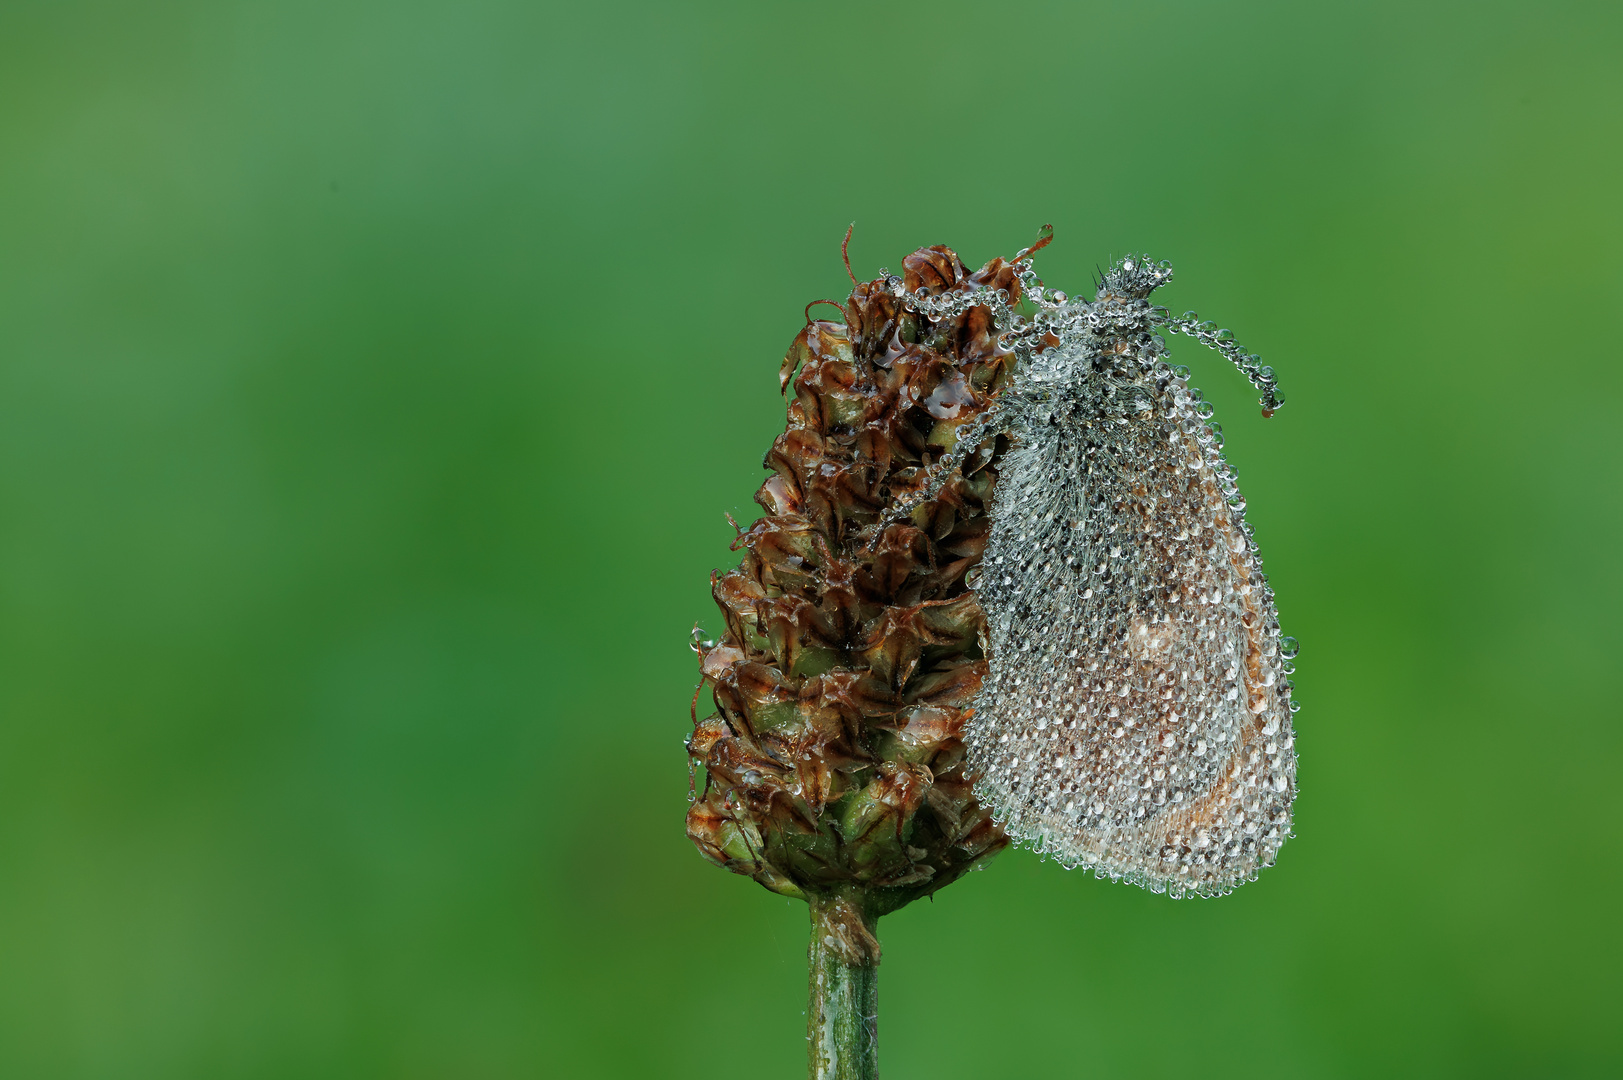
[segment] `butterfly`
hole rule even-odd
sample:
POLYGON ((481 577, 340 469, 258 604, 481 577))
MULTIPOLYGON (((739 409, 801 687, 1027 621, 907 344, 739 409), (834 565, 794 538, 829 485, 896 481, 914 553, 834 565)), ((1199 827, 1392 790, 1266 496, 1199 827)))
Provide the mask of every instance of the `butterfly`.
POLYGON ((1150 304, 1149 295, 1172 276, 1167 264, 1129 256, 1102 273, 1092 302, 1044 289, 1027 262, 1018 265, 1025 296, 1037 309, 1028 320, 1009 308, 1006 295, 909 295, 902 299, 926 317, 971 303, 989 304, 1015 362, 1013 382, 987 411, 959 428, 955 448, 930 469, 930 481, 898 510, 932 497, 971 454, 989 455, 1004 437, 985 556, 972 587, 985 614, 987 669, 966 740, 976 791, 1008 833, 1069 865, 1173 895, 1222 895, 1272 864, 1291 831, 1297 769, 1290 676, 1297 642, 1281 635, 1278 614, 1210 406, 1190 383, 1187 369, 1169 364, 1163 330, 1187 334, 1225 354, 1259 387, 1265 416, 1282 404, 1272 370, 1239 348, 1228 331, 1150 304))

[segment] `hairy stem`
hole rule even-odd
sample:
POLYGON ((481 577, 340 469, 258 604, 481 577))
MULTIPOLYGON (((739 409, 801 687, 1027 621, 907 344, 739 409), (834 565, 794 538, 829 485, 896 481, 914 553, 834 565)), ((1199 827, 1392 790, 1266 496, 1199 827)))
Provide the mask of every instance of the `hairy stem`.
POLYGON ((849 896, 810 897, 811 937, 808 953, 809 979, 808 1031, 810 1080, 877 1080, 877 992, 879 949, 873 931, 876 918, 870 914, 860 892, 849 896))

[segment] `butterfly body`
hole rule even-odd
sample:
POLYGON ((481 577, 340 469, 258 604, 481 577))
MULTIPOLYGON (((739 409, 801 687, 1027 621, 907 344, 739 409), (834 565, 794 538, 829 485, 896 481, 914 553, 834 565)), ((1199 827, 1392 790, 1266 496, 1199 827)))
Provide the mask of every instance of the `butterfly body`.
MULTIPOLYGON (((1296 765, 1289 672, 1295 642, 1281 636, 1275 607, 1209 412, 1183 370, 1170 366, 1156 328, 1174 321, 1143 299, 1167 274, 1128 259, 1114 270, 1094 302, 1050 300, 1018 348, 1015 382, 970 435, 1006 434, 985 557, 975 591, 985 614, 988 669, 967 740, 977 791, 1009 833, 1071 865, 1174 894, 1221 895, 1272 863, 1290 832, 1296 765)), ((1267 375, 1264 406, 1274 394, 1270 370, 1267 375)))

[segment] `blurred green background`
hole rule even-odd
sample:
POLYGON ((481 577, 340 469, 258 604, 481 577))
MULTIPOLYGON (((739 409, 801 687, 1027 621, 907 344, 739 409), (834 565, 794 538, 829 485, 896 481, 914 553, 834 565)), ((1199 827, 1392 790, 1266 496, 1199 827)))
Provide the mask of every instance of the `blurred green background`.
POLYGON ((1163 302, 1216 319, 1277 368, 1289 405, 1264 423, 1242 378, 1190 344, 1173 344, 1218 407, 1288 631, 1302 639, 1298 837, 1261 881, 1222 901, 1176 901, 1102 883, 1017 852, 883 924, 882 1057, 886 1077, 1616 1076, 1623 1071, 1619 816, 1623 217, 1623 19, 1616 4, 738 4, 9 2, 0 7, 0 1073, 7 1077, 742 1077, 803 1075, 805 909, 704 864, 683 837, 692 623, 719 629, 706 578, 734 561, 724 511, 750 521, 761 455, 783 422, 776 369, 810 299, 845 294, 837 244, 850 220, 859 275, 944 241, 975 266, 1057 226, 1039 271, 1073 292, 1110 256, 1145 250, 1179 271, 1163 302))

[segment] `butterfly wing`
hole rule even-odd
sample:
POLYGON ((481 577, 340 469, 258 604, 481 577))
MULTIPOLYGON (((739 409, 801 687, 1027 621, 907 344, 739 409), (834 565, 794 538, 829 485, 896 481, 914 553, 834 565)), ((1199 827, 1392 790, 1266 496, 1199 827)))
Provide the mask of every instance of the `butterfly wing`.
POLYGON ((1290 830, 1296 766, 1287 661, 1294 644, 1280 637, 1273 597, 1261 570, 1218 439, 1197 412, 1199 398, 1164 362, 1142 356, 1118 362, 1091 357, 1087 375, 1015 412, 1011 447, 1002 460, 978 597, 987 616, 989 674, 977 701, 968 744, 979 793, 1011 833, 1066 862, 1162 891, 1215 895, 1229 891, 1272 862, 1290 830))

